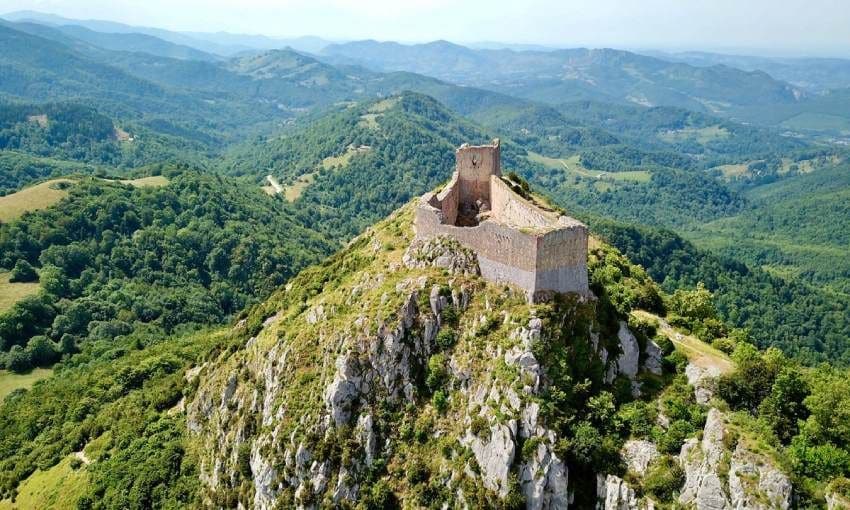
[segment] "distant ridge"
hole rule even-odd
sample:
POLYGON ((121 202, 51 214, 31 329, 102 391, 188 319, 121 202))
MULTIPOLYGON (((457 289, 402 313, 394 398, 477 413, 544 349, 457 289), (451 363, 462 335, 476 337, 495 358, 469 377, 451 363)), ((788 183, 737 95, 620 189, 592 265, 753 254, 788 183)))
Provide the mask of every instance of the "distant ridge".
POLYGON ((291 38, 276 38, 260 35, 234 34, 225 32, 208 33, 204 32, 182 32, 150 27, 136 26, 105 20, 83 20, 68 18, 49 13, 27 10, 4 13, 0 18, 16 22, 30 22, 53 26, 75 25, 97 32, 116 34, 141 34, 156 37, 172 43, 223 56, 231 56, 241 52, 291 47, 299 51, 318 52, 331 42, 318 37, 310 36, 291 38))

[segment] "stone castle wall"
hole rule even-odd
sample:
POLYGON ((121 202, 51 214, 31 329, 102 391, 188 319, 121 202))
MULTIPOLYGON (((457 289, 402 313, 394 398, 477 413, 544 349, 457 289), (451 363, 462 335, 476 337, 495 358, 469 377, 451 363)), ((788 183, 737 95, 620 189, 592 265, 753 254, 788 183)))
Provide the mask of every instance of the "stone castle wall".
POLYGON ((500 146, 497 140, 493 145, 471 146, 465 144, 456 151, 456 173, 458 177, 460 193, 459 199, 461 203, 475 203, 478 199, 490 203, 490 179, 492 175, 501 176, 500 161, 500 146))
POLYGON ((546 217, 546 215, 535 206, 515 193, 507 184, 498 177, 492 176, 490 180, 492 214, 494 219, 509 225, 517 225, 535 227, 545 227, 551 223, 551 219, 546 217))
POLYGON ((452 237, 476 253, 483 278, 491 281, 509 283, 524 289, 532 302, 542 299, 553 292, 574 292, 584 295, 589 294, 586 262, 588 232, 586 226, 576 220, 544 211, 512 190, 500 177, 498 160, 474 159, 470 155, 491 155, 498 158, 498 142, 491 146, 477 147, 462 146, 457 153, 458 168, 447 186, 437 194, 428 193, 423 196, 415 211, 416 237, 425 238, 442 235, 452 237), (465 204, 473 203, 478 200, 487 204, 489 211, 478 224, 470 226, 457 226, 458 211, 465 204), (489 173, 486 180, 486 193, 482 184, 485 170, 489 173))

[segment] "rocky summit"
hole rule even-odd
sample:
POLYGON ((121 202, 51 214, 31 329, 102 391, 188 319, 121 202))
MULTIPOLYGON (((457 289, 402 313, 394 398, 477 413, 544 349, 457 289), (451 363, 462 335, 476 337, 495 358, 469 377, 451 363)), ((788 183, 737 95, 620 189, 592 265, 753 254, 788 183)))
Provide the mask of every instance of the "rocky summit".
MULTIPOLYGON (((204 362, 199 373, 201 383, 187 411, 189 432, 199 440, 201 477, 206 505, 223 507, 312 508, 337 506, 467 508, 500 507, 539 509, 580 508, 589 503, 607 509, 653 507, 654 501, 622 478, 638 479, 658 461, 660 451, 652 441, 636 440, 613 446, 622 464, 589 466, 578 437, 568 437, 575 419, 605 417, 592 407, 613 405, 612 394, 625 401, 658 393, 659 382, 672 377, 661 346, 629 327, 627 318, 599 287, 599 296, 559 295, 547 303, 529 304, 522 289, 486 282, 479 274, 475 254, 450 238, 414 239, 410 204, 369 230, 323 264, 307 269, 236 325, 232 333, 245 343, 204 362)), ((702 442, 687 441, 680 456, 685 475, 680 501, 702 508, 731 508, 730 504, 755 504, 762 500, 743 495, 753 486, 777 504, 788 503, 788 480, 741 447, 731 456, 731 464, 741 468, 738 476, 719 474, 724 439, 715 435, 720 414, 711 410, 702 442)), ((624 260, 608 247, 591 249, 591 274, 608 270, 624 260)))

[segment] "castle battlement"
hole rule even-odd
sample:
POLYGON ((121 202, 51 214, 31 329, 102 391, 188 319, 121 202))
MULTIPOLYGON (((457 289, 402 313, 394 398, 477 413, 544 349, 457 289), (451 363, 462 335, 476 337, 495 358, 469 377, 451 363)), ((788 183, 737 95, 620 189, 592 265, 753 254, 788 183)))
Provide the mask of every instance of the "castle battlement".
POLYGON ((492 144, 479 146, 463 145, 456 150, 456 169, 448 185, 437 193, 427 193, 421 197, 415 212, 415 226, 417 238, 427 238, 443 235, 453 238, 476 253, 482 276, 490 281, 509 283, 524 289, 532 302, 544 300, 553 293, 574 293, 589 295, 587 268, 587 249, 588 229, 583 223, 544 208, 515 192, 501 176, 499 139, 495 139, 492 144))

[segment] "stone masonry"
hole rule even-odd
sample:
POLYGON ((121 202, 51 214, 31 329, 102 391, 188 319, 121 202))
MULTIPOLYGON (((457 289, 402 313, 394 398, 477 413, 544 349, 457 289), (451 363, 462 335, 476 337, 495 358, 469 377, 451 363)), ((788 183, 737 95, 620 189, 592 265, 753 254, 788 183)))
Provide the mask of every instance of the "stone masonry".
POLYGON ((456 150, 456 169, 449 183, 438 193, 429 192, 422 196, 416 208, 415 225, 417 238, 425 238, 443 235, 452 237, 476 253, 482 276, 491 281, 513 284, 526 291, 529 301, 536 302, 546 300, 554 293, 574 292, 588 297, 587 252, 588 229, 583 223, 543 207, 515 192, 501 176, 499 139, 495 139, 491 145, 471 146, 465 144, 456 150))

